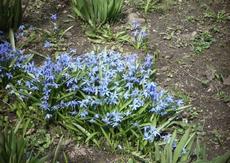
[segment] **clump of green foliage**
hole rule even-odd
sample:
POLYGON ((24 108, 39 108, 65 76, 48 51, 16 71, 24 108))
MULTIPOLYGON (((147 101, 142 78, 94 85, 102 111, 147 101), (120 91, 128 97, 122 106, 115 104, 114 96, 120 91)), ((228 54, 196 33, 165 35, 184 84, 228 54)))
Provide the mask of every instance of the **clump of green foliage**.
POLYGON ((12 28, 16 30, 21 22, 22 20, 22 4, 21 0, 1 0, 0 3, 0 12, 1 10, 0 17, 0 30, 7 31, 11 28, 12 28))
POLYGON ((168 0, 137 0, 134 2, 136 6, 140 9, 144 10, 145 14, 147 14, 149 12, 154 11, 158 11, 162 12, 169 9, 175 2, 176 1, 168 0))
POLYGON ((227 14, 224 10, 218 11, 216 14, 215 12, 211 10, 207 10, 204 14, 204 18, 207 18, 218 23, 224 22, 228 20, 230 20, 230 16, 228 12, 227 14))
POLYGON ((196 54, 202 54, 206 48, 207 49, 210 48, 211 45, 215 40, 211 34, 209 33, 211 32, 205 31, 207 32, 203 32, 199 34, 192 40, 192 44, 193 50, 196 54))
POLYGON ((40 159, 38 156, 33 156, 31 151, 29 154, 29 152, 27 142, 25 138, 24 139, 25 132, 28 126, 28 123, 24 123, 23 130, 24 131, 21 135, 18 130, 20 125, 22 121, 19 121, 16 126, 14 130, 10 130, 6 128, 0 132, 0 162, 3 163, 43 163, 45 158, 40 159))
POLYGON ((109 21, 116 19, 116 18, 121 12, 121 10, 123 6, 123 0, 72 0, 72 7, 75 14, 85 21, 94 29, 101 27, 104 24, 109 21))
POLYGON ((22 10, 22 1, 20 0, 1 0, 0 3, 0 31, 4 31, 8 32, 9 30, 9 37, 12 45, 15 50, 15 43, 13 31, 17 30, 22 20, 23 11, 22 10))

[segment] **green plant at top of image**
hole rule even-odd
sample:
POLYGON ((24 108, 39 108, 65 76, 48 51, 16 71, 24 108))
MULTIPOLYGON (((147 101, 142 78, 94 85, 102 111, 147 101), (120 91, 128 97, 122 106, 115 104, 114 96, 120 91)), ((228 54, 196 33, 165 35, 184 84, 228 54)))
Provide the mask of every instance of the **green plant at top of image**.
POLYGON ((158 11, 162 12, 169 9, 175 2, 176 1, 168 0, 136 0, 134 3, 138 8, 144 10, 145 14, 147 14, 149 12, 154 11, 158 11))
POLYGON ((205 31, 207 32, 202 32, 195 37, 192 41, 192 45, 193 51, 197 54, 202 54, 206 48, 207 49, 210 48, 211 45, 215 40, 211 34, 209 33, 211 32, 205 31))
POLYGON ((1 0, 0 3, 0 30, 4 31, 8 31, 11 27, 12 28, 15 30, 17 29, 22 20, 22 9, 21 0, 1 0))
POLYGON ((9 37, 13 48, 15 49, 15 48, 14 31, 16 31, 20 24, 22 20, 22 15, 23 13, 22 8, 22 4, 21 0, 1 0, 0 3, 0 31, 10 32, 9 33, 9 37))
POLYGON ((121 12, 123 5, 124 0, 72 0, 72 6, 74 14, 75 14, 85 21, 94 29, 100 28, 103 25, 107 22, 113 20, 117 18, 117 17, 121 12))

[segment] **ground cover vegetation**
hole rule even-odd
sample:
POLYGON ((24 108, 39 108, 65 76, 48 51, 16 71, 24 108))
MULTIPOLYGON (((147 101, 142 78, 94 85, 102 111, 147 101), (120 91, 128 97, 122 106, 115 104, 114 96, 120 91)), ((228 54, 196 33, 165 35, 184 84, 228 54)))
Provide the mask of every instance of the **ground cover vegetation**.
MULTIPOLYGON (((149 25, 139 18, 131 19, 127 25, 118 29, 113 29, 112 26, 122 18, 125 5, 129 5, 130 1, 84 0, 73 0, 69 3, 73 12, 69 17, 75 21, 79 18, 85 22, 85 34, 89 39, 90 43, 98 45, 105 44, 110 45, 102 48, 94 47, 93 51, 76 55, 77 49, 66 45, 66 36, 74 26, 62 27, 58 13, 52 13, 49 17, 50 30, 20 24, 23 13, 20 1, 13 3, 7 1, 0 2, 0 10, 2 6, 8 15, 0 15, 1 24, 0 51, 0 95, 1 99, 0 108, 0 127, 1 131, 0 144, 0 162, 75 162, 66 148, 68 140, 73 140, 79 144, 94 148, 99 151, 104 150, 116 154, 118 158, 117 162, 173 162, 206 162, 206 154, 200 139, 202 130, 198 124, 182 117, 183 113, 191 111, 191 106, 187 96, 181 93, 168 91, 160 86, 156 81, 157 75, 157 64, 159 57, 157 50, 150 54, 151 48, 149 44, 149 25), (129 53, 124 52, 118 45, 126 45, 141 53, 141 56, 133 52, 129 53), (36 51, 29 47, 33 43, 41 44, 42 53, 36 51), (14 7, 19 8, 18 12, 8 12, 14 7), (18 42, 15 49, 14 36, 18 42), (11 44, 6 40, 10 40, 11 44)), ((209 30, 199 33, 191 41, 191 48, 195 54, 203 54, 215 41, 209 30)), ((168 10, 175 3, 156 1, 149 1, 145 3, 136 1, 135 4, 140 11, 144 11, 146 15, 151 12, 168 10)), ((228 14, 223 11, 214 14, 206 14, 205 18, 218 23, 228 21, 228 14)), ((178 40, 177 36, 179 29, 173 30, 163 34, 167 40, 178 40)), ((213 159, 212 162, 223 162, 229 160, 229 152, 224 155, 213 159)), ((66 3, 57 2, 53 4, 58 6, 66 3)), ((193 17, 189 17, 188 21, 193 21, 193 17)), ((31 10, 29 5, 27 10, 31 10)), ((181 46, 186 45, 181 42, 181 46)))

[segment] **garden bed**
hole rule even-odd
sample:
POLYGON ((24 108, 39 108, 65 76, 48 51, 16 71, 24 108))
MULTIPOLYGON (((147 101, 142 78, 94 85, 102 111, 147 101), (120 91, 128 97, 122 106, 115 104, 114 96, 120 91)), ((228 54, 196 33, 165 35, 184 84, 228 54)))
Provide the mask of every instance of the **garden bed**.
MULTIPOLYGON (((109 78, 115 79, 109 83, 111 91, 109 95, 100 95, 100 97, 111 97, 119 90, 123 97, 129 86, 123 87, 129 80, 124 76, 136 66, 137 70, 136 74, 137 79, 143 79, 145 73, 150 85, 146 87, 133 83, 140 92, 147 90, 155 91, 155 86, 152 82, 156 82, 158 93, 162 90, 168 90, 160 99, 167 99, 168 103, 166 108, 170 107, 169 111, 161 110, 149 110, 148 96, 139 97, 144 101, 139 103, 140 111, 129 117, 128 111, 136 111, 128 98, 119 97, 120 105, 112 105, 117 101, 108 101, 100 105, 105 112, 97 111, 99 115, 95 114, 92 108, 87 113, 82 110, 71 110, 56 113, 41 107, 34 107, 31 112, 39 115, 30 117, 31 111, 25 111, 25 119, 31 119, 28 135, 28 140, 41 143, 35 150, 44 152, 57 145, 60 138, 64 135, 63 150, 68 156, 72 162, 105 162, 150 161, 157 158, 148 151, 167 146, 163 139, 170 133, 175 139, 176 133, 172 130, 177 130, 178 139, 191 132, 200 141, 204 144, 208 159, 221 155, 230 150, 230 117, 228 113, 230 109, 230 88, 229 84, 230 70, 230 50, 229 7, 230 3, 226 1, 208 2, 178 1, 155 7, 146 14, 140 9, 141 5, 128 3, 124 8, 121 16, 118 20, 95 35, 89 34, 89 27, 78 18, 74 18, 69 4, 66 0, 60 3, 53 1, 44 1, 40 0, 28 7, 23 24, 17 34, 17 46, 26 54, 30 53, 34 54, 35 67, 43 66, 43 69, 52 69, 56 66, 62 66, 72 75, 77 73, 77 77, 83 81, 87 81, 92 69, 92 65, 99 69, 104 66, 101 71, 94 72, 103 78, 110 76, 106 73, 116 71, 109 78), (136 30, 131 24, 134 18, 141 22, 137 28, 148 33, 147 39, 139 45, 126 39, 136 30), (80 70, 84 69, 80 65, 91 65, 79 74, 76 66, 80 70), (161 142, 158 147, 154 142, 154 149, 150 144, 155 140, 161 142), (97 53, 87 54, 85 58, 81 55, 95 50, 97 53), (63 63, 58 55, 68 52, 68 56, 62 55, 63 63), (48 55, 52 57, 54 62, 47 60, 48 55), (49 20, 53 16, 57 16, 57 20, 49 20), (105 51, 101 53, 105 48, 116 52, 105 51), (132 105, 131 110, 127 110, 127 105, 132 105), (76 118, 70 118, 69 113, 74 117, 76 113, 76 118), (112 62, 116 66, 107 66, 112 62), (83 58, 73 62, 72 59, 83 58), (74 64, 79 61, 74 67, 68 67, 74 64), (150 59, 143 60, 148 55, 150 59), (184 105, 180 106, 182 98, 184 105), (148 114, 154 112, 154 117, 148 114), (151 61, 150 65, 144 61, 151 61), (121 70, 117 69, 120 63, 121 70), (89 62, 97 59, 95 63, 89 62), (123 72, 124 77, 118 73, 123 72), (139 129, 137 122, 141 124, 139 129), (39 139, 39 133, 43 140, 39 139), (61 65, 55 64, 60 61, 61 65), (136 146, 137 150, 132 149, 136 146)), ((6 103, 14 101, 16 97, 4 98, 3 108, 0 114, 9 118, 12 126, 18 117, 22 118, 25 110, 24 104, 19 104, 18 111, 14 109, 8 112, 6 103)), ((97 92, 87 92, 86 88, 83 83, 80 93, 75 95, 83 101, 85 96, 97 98, 97 92)), ((26 92, 28 97, 33 95, 34 88, 25 84, 30 90, 26 92)), ((55 106, 54 110, 63 109, 64 104, 59 103, 62 100, 57 100, 59 105, 63 107, 55 106)), ((35 76, 39 72, 26 69, 26 72, 35 76)), ((41 98, 43 93, 34 92, 36 98, 41 98)), ((62 92, 51 98, 62 97, 66 93, 62 92)), ((190 161, 194 161, 197 157, 194 152, 190 161)), ((26 104, 31 105, 32 97, 28 102, 26 97, 26 104)), ((62 72, 54 70, 56 76, 62 72)), ((4 89, 0 96, 5 97, 4 89)), ((41 73, 40 80, 46 75, 41 73)), ((65 87, 59 89, 66 92, 65 87)), ((189 140, 185 147, 189 148, 189 140)), ((173 138, 169 144, 174 144, 173 138)), ((43 86, 38 89, 43 91, 43 86)), ((193 139, 193 135, 187 140, 193 139)), ((175 140, 178 144, 181 140, 175 140)), ((17 87, 18 82, 13 84, 17 87)), ((30 143, 31 147, 36 145, 30 143)), ((154 105, 159 102, 155 101, 154 105)))

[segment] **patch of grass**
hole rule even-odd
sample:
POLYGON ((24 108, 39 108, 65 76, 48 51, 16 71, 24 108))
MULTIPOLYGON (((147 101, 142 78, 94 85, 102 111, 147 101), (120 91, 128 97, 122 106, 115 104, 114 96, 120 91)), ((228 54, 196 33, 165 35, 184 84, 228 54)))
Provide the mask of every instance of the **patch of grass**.
POLYGON ((95 31, 89 30, 90 31, 86 31, 86 34, 93 43, 101 44, 105 44, 109 42, 112 43, 110 42, 122 43, 129 42, 130 37, 129 36, 126 30, 127 29, 120 30, 122 31, 117 31, 117 32, 113 30, 109 24, 108 24, 95 31))
POLYGON ((203 50, 209 49, 211 45, 215 40, 211 34, 209 33, 211 32, 205 31, 207 32, 202 32, 197 35, 192 41, 192 43, 193 51, 197 54, 201 54, 205 51, 203 50))
POLYGON ((31 163, 42 163, 44 162, 46 158, 44 157, 39 159, 39 155, 34 156, 33 150, 30 150, 29 148, 27 139, 25 137, 29 124, 31 120, 29 119, 25 121, 24 119, 19 119, 15 125, 7 126, 6 125, 2 131, 1 129, 0 136, 0 162, 3 163, 9 163, 7 162, 14 163, 26 163, 24 162, 31 163))
POLYGON ((210 31, 214 33, 220 33, 221 32, 219 27, 215 25, 212 27, 211 27, 210 31))
POLYGON ((186 19, 188 21, 194 23, 195 22, 199 20, 194 16, 187 16, 186 19))
POLYGON ((188 94, 181 90, 177 88, 172 88, 172 94, 176 97, 183 100, 185 104, 189 104, 191 101, 191 100, 188 94))
MULTIPOLYGON (((165 11, 170 9, 176 2, 172 0, 137 0, 135 1, 134 2, 134 3, 137 7, 138 8, 142 10, 144 10, 145 14, 148 14, 146 13, 156 11, 159 12, 165 12, 165 11)), ((133 1, 132 2, 133 4, 133 1)))
POLYGON ((227 103, 228 102, 230 102, 230 94, 229 96, 226 92, 222 91, 218 91, 220 92, 217 92, 216 97, 221 100, 222 100, 227 103))
POLYGON ((211 10, 206 10, 204 14, 204 18, 207 18, 218 23, 226 22, 224 21, 230 20, 230 16, 229 13, 227 13, 223 10, 217 12, 217 13, 211 10))

